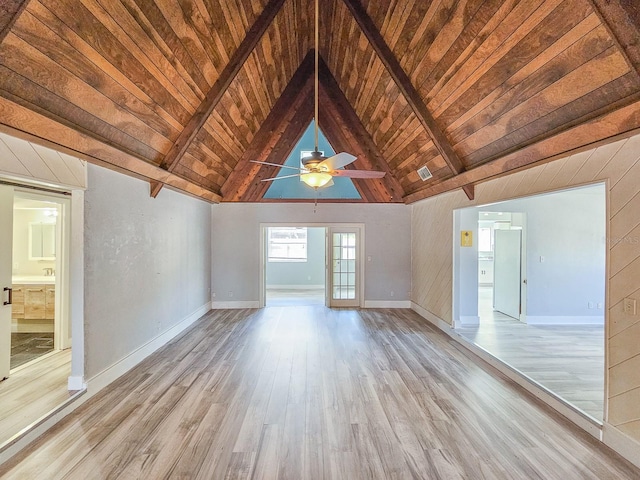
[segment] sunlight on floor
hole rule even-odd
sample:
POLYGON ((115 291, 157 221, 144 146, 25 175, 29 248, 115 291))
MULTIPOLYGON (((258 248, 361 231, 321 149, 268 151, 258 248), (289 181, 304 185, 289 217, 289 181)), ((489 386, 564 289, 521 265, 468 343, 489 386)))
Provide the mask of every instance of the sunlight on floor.
POLYGON ((566 401, 598 421, 602 421, 604 405, 604 327, 595 325, 537 326, 528 325, 498 312, 492 310, 492 287, 480 287, 479 292, 479 306, 480 326, 457 328, 457 332, 470 341, 486 350, 497 358, 558 395, 566 401))

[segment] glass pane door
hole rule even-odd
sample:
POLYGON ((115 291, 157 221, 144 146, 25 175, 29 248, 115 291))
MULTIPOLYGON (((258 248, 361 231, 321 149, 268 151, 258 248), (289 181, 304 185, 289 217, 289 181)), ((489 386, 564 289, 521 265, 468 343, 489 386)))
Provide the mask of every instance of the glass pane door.
POLYGON ((330 248, 331 258, 331 293, 330 306, 359 306, 359 274, 358 270, 359 266, 358 258, 359 252, 359 229, 355 228, 331 228, 331 244, 330 248))

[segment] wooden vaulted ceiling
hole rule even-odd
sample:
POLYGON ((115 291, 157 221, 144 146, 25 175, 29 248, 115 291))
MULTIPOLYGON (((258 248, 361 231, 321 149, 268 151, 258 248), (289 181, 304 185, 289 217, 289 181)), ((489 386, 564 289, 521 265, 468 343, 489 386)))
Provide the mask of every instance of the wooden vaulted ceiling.
MULTIPOLYGON (((320 0, 320 104, 319 123, 335 150, 357 154, 353 168, 388 171, 382 180, 353 180, 364 202, 412 202, 460 187, 472 199, 475 183, 634 132, 640 127, 640 7, 626 0, 389 0, 320 0), (425 164, 434 176, 423 182, 416 171, 425 164)), ((262 201, 268 185, 260 180, 274 175, 276 168, 249 163, 253 158, 282 164, 313 117, 313 0, 4 0, 0 5, 0 125, 5 131, 66 150, 93 162, 146 179, 154 196, 165 186, 211 201, 262 201)))

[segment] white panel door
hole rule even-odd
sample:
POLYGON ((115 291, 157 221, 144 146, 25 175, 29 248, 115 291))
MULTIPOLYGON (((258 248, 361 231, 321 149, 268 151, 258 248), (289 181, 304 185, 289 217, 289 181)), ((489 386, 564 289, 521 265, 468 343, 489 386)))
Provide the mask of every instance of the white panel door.
POLYGON ((2 299, 0 303, 0 380, 8 378, 10 367, 11 337, 11 317, 12 259, 13 227, 13 188, 5 185, 0 185, 0 290, 2 294, 2 299))
POLYGON ((516 319, 520 319, 521 293, 521 230, 499 230, 495 230, 494 249, 494 309, 516 319))
POLYGON ((360 277, 359 273, 360 237, 360 229, 356 227, 351 228, 343 227, 332 227, 329 234, 330 245, 329 249, 331 257, 330 264, 330 307, 360 307, 360 277))

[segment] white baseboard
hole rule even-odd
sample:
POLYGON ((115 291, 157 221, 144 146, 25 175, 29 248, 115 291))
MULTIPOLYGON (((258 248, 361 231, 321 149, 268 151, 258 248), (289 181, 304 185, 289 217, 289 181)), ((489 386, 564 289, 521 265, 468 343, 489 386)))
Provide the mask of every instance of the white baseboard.
POLYGON ((166 344, 204 315, 211 310, 211 303, 208 302, 168 330, 157 336, 122 359, 85 382, 82 376, 69 376, 68 381, 69 390, 79 390, 76 394, 70 397, 61 405, 28 427, 0 446, 0 464, 5 462, 83 404, 102 389, 132 368, 158 349, 166 344))
POLYGON ((211 310, 211 303, 209 302, 175 325, 132 352, 125 357, 96 375, 87 381, 87 390, 90 397, 114 381, 122 375, 137 365, 151 354, 166 344, 204 315, 211 310))
POLYGON ((535 316, 527 315, 526 319, 526 323, 530 325, 600 325, 604 326, 604 316, 535 316))
POLYGON ((325 289, 325 284, 315 285, 296 284, 294 285, 267 285, 266 288, 267 290, 271 289, 280 290, 314 290, 325 289))
POLYGON ((255 308, 259 308, 259 301, 213 301, 211 307, 213 309, 236 309, 255 308))
POLYGON ((605 422, 603 428, 603 442, 636 466, 640 469, 640 443, 609 423, 605 422))
POLYGON ((86 388, 86 384, 83 376, 69 376, 68 379, 68 390, 70 391, 74 391, 85 390, 86 388))
POLYGON ((480 317, 478 316, 462 316, 462 314, 459 318, 459 322, 460 326, 478 326, 480 322, 480 317))
POLYGON ((462 338, 450 325, 427 310, 412 302, 412 309, 424 318, 433 324, 458 343, 485 362, 493 367, 530 393, 587 432, 596 438, 601 440, 601 427, 595 419, 590 419, 576 409, 568 405, 555 394, 528 377, 507 365, 482 348, 462 338))
POLYGON ((427 320, 434 325, 449 335, 449 331, 452 330, 452 326, 441 319, 435 315, 414 302, 411 302, 411 309, 427 320))
POLYGON ((385 308, 400 309, 411 308, 411 302, 408 300, 404 301, 396 300, 398 301, 372 300, 365 300, 364 304, 364 308, 385 308))

